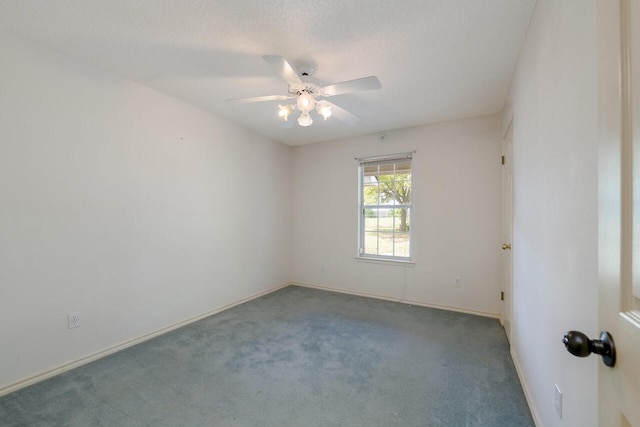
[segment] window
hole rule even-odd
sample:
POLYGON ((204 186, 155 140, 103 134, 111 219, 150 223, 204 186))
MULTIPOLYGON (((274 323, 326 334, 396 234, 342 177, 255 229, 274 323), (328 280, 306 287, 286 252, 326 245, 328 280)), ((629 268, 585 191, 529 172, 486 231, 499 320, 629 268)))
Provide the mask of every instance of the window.
POLYGON ((411 259, 411 228, 410 224, 411 208, 411 165, 412 155, 408 153, 385 157, 359 159, 359 192, 360 208, 359 231, 359 257, 367 257, 407 261, 411 259))

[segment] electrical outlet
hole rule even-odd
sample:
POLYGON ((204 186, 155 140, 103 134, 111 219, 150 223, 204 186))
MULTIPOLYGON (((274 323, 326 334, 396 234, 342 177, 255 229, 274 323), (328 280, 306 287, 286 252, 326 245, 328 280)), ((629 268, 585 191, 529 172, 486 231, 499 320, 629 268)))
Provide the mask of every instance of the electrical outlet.
POLYGON ((68 313, 68 329, 78 328, 80 325, 80 313, 78 312, 68 313))
POLYGON ((462 281, 460 277, 456 277, 454 283, 454 287, 461 287, 461 285, 462 281))
POLYGON ((558 415, 561 420, 562 418, 562 393, 557 384, 555 386, 555 408, 558 415))

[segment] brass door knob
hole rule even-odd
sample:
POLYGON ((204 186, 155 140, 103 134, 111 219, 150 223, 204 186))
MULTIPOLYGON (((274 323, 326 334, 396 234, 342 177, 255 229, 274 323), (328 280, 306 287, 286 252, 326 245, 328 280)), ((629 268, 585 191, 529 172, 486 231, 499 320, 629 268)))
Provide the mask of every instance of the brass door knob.
POLYGON ((509 244, 503 244, 502 247, 503 250, 509 250, 511 249, 511 245, 509 244))

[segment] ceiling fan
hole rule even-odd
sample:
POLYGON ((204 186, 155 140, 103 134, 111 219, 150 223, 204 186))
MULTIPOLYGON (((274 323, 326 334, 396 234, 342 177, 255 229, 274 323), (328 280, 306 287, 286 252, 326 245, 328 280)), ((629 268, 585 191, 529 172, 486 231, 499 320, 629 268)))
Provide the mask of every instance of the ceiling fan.
POLYGON ((312 69, 304 70, 300 73, 283 57, 271 55, 263 55, 264 60, 288 83, 288 95, 273 95, 231 99, 226 101, 231 104, 239 104, 268 101, 283 101, 295 99, 295 102, 280 104, 278 114, 290 127, 294 124, 288 121, 289 116, 297 109, 301 112, 297 120, 300 126, 310 126, 313 122, 310 113, 315 110, 326 120, 332 116, 348 124, 355 124, 361 119, 354 114, 322 98, 359 91, 380 89, 381 85, 377 77, 371 76, 324 86, 318 80, 311 76, 312 69))

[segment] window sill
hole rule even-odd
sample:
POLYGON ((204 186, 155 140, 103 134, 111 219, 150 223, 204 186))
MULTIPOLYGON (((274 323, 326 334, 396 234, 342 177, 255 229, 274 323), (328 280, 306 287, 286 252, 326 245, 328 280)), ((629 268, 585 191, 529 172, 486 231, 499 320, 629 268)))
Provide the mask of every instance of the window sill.
POLYGON ((367 263, 382 264, 397 266, 404 267, 414 267, 416 263, 411 260, 396 260, 392 259, 380 258, 361 256, 357 256, 355 261, 367 263))

